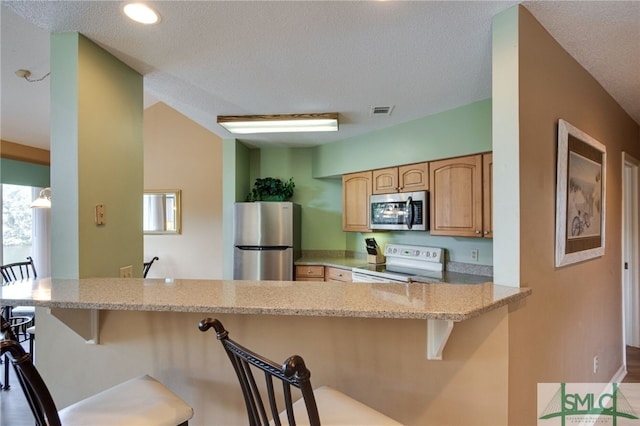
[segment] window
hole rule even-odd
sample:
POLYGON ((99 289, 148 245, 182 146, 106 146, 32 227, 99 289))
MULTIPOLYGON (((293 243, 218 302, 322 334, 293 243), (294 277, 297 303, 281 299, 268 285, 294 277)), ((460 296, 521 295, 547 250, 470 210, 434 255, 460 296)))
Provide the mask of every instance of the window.
POLYGON ((20 185, 2 184, 0 190, 0 202, 2 209, 2 221, 1 225, 2 237, 2 245, 0 253, 0 259, 2 264, 25 261, 28 256, 32 257, 39 276, 49 276, 49 233, 50 213, 49 209, 32 209, 31 204, 40 192, 41 188, 20 185))
POLYGON ((33 216, 31 206, 32 188, 28 186, 2 184, 2 263, 4 264, 19 261, 24 261, 26 257, 32 255, 33 233, 33 216))

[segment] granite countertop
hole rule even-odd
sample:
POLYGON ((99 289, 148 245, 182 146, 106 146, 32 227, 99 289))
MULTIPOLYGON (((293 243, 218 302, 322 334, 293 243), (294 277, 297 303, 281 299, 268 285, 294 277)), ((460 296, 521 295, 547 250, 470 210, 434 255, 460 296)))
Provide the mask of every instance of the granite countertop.
POLYGON ((188 312, 343 317, 434 319, 462 321, 525 298, 531 294, 531 289, 501 286, 490 283, 472 285, 411 283, 407 284, 387 283, 301 282, 289 281, 254 281, 118 278, 56 279, 41 279, 20 281, 0 288, 0 304, 40 306, 54 308, 188 312))

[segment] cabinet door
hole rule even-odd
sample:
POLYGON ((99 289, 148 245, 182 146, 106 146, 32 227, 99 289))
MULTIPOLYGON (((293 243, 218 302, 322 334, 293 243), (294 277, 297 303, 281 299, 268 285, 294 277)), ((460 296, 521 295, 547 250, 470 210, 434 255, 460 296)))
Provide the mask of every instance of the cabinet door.
POLYGON ((377 194, 394 193, 398 192, 399 187, 398 182, 398 170, 397 166, 392 168, 380 169, 372 171, 373 186, 372 190, 372 194, 377 194))
POLYGON ((492 154, 484 154, 483 157, 483 236, 489 238, 493 238, 493 221, 492 223, 493 213, 492 209, 493 207, 493 184, 493 165, 492 154))
POLYGON ((296 272, 295 277, 295 281, 324 281, 324 266, 320 265, 297 265, 295 269, 296 272))
POLYGON ((325 267, 325 281, 329 281, 334 282, 336 281, 341 282, 352 282, 352 272, 349 270, 345 270, 340 268, 330 267, 325 267))
POLYGON ((372 171, 355 173, 343 175, 343 230, 348 231, 365 232, 369 231, 369 199, 371 194, 372 184, 372 171))
POLYGON ((431 235, 482 237, 482 154, 464 157, 430 162, 430 198, 431 202, 430 209, 431 235))
POLYGON ((411 192, 415 191, 428 190, 429 186, 428 182, 429 182, 428 163, 421 163, 402 166, 398 167, 398 173, 399 187, 401 192, 411 192))

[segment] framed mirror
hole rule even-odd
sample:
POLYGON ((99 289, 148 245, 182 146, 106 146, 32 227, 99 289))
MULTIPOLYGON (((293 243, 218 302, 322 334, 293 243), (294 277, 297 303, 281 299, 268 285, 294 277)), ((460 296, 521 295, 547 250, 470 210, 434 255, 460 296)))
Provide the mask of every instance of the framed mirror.
POLYGON ((145 190, 143 197, 143 230, 144 234, 181 234, 181 190, 145 190))

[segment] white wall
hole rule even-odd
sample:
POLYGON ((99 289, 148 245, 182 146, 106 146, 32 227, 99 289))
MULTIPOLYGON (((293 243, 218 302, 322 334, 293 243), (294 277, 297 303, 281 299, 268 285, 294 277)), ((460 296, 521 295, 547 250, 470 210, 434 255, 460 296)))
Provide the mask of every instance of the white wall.
POLYGON ((144 111, 144 186, 146 190, 163 189, 180 189, 182 193, 182 233, 178 235, 144 235, 144 258, 147 262, 156 255, 160 259, 153 264, 147 278, 201 278, 214 279, 222 277, 222 139, 163 103, 158 103, 144 111))

